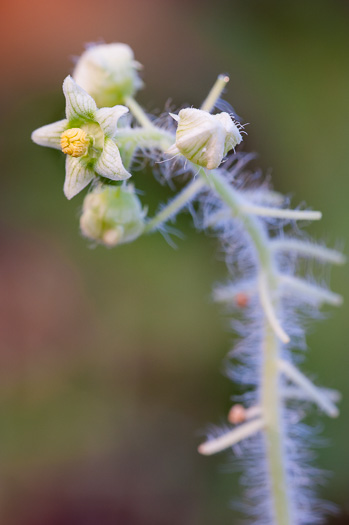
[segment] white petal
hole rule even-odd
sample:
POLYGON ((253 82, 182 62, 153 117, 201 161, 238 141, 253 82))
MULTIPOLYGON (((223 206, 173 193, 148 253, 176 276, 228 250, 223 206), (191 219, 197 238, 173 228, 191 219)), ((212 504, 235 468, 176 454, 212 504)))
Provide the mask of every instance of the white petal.
POLYGON ((236 125, 228 113, 224 112, 213 116, 221 122, 226 132, 225 144, 224 151, 224 156, 232 149, 234 149, 236 145, 240 144, 242 141, 242 137, 236 125))
POLYGON ((193 108, 185 108, 180 111, 179 116, 179 121, 176 133, 176 145, 180 151, 186 158, 199 165, 210 169, 217 168, 220 164, 223 158, 226 133, 225 129, 221 122, 212 115, 207 112, 193 108))
POLYGON ((68 120, 64 119, 48 125, 39 128, 32 133, 31 137, 33 141, 37 144, 42 146, 51 147, 57 149, 61 149, 60 141, 62 133, 66 130, 68 124, 68 120))
POLYGON ((66 100, 66 116, 68 120, 81 119, 81 118, 90 120, 94 120, 97 107, 95 102, 92 97, 74 81, 70 75, 64 81, 63 86, 63 90, 66 100))
POLYGON ((180 152, 178 148, 174 143, 170 148, 167 149, 164 153, 172 156, 176 156, 180 152))
POLYGON ((176 121, 179 122, 180 119, 178 115, 171 113, 168 114, 176 121))
POLYGON ((95 171, 99 174, 107 178, 114 180, 124 180, 128 179, 132 175, 123 167, 121 156, 118 148, 112 139, 106 137, 103 151, 98 160, 95 166, 95 171))
POLYGON ((90 183, 94 176, 94 172, 86 167, 82 162, 80 158, 74 158, 67 154, 66 161, 66 174, 64 186, 64 193, 67 198, 70 199, 76 195, 90 183))
POLYGON ((129 110, 128 108, 122 105, 117 105, 111 108, 102 108, 97 110, 95 116, 96 121, 99 123, 103 131, 107 137, 113 137, 117 129, 117 125, 119 118, 128 112, 129 110))

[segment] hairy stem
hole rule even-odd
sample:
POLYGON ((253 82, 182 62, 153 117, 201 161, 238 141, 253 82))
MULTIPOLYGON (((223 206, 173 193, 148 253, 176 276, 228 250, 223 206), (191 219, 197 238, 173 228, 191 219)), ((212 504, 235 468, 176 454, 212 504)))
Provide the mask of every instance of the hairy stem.
POLYGON ((247 438, 251 436, 263 428, 264 424, 264 420, 262 418, 258 418, 251 421, 238 426, 229 432, 225 434, 214 440, 210 440, 205 443, 201 444, 198 449, 199 453, 206 455, 211 455, 233 446, 240 441, 247 438))
POLYGON ((303 374, 291 363, 285 360, 279 359, 278 364, 280 370, 284 373, 286 377, 301 388, 313 401, 317 403, 320 408, 330 417, 338 417, 339 411, 328 395, 318 388, 303 374))
POLYGON ((233 217, 239 218, 243 222, 244 226, 252 241, 256 249, 261 266, 266 272, 268 279, 275 280, 274 272, 272 272, 272 256, 267 237, 264 230, 261 225, 260 221, 252 215, 248 215, 243 209, 243 204, 237 192, 217 170, 206 171, 202 169, 200 173, 209 188, 219 195, 222 200, 230 207, 233 217))
MULTIPOLYGON (((278 365, 279 353, 279 343, 269 316, 265 313, 264 331, 261 400, 261 406, 263 414, 263 422, 266 443, 267 461, 270 478, 270 486, 274 517, 276 525, 292 525, 290 505, 288 497, 285 462, 283 451, 283 438, 281 417, 282 407, 282 398, 279 388, 279 369, 278 365)), ((212 191, 218 195, 229 207, 233 216, 242 221, 256 252, 259 262, 259 271, 263 278, 263 285, 271 299, 269 305, 273 312, 277 312, 277 300, 273 299, 278 287, 278 278, 274 265, 273 254, 266 231, 258 217, 244 209, 245 201, 241 199, 237 192, 218 171, 199 168, 200 180, 212 191)), ((148 231, 153 230, 159 224, 163 223, 164 219, 172 217, 175 213, 185 205, 185 196, 191 196, 190 185, 157 216, 148 223, 148 231)), ((143 119, 138 119, 139 106, 134 113, 133 107, 129 107, 141 124, 143 119)), ((276 314, 272 313, 276 320, 276 314)))
POLYGON ((264 272, 260 272, 258 285, 261 304, 265 313, 267 319, 274 332, 283 343, 289 343, 290 339, 283 329, 276 315, 275 310, 273 303, 271 293, 264 272))
POLYGON ((277 218, 293 220, 320 220, 322 216, 321 212, 316 211, 300 210, 293 210, 276 208, 261 206, 250 204, 244 204, 244 209, 246 213, 273 218, 273 217, 277 218))
POLYGON ((173 143, 174 138, 172 134, 152 124, 148 127, 124 128, 118 129, 115 140, 119 147, 126 148, 124 147, 145 148, 157 147, 162 151, 166 151, 173 143))
POLYGON ((346 258, 343 254, 338 251, 323 246, 289 237, 285 237, 281 238, 272 239, 272 248, 276 251, 297 253, 305 257, 313 257, 325 262, 340 265, 345 264, 346 258))
POLYGON ((163 224, 178 213, 179 211, 195 198, 205 185, 204 181, 200 178, 196 178, 189 183, 179 194, 154 217, 146 224, 144 229, 144 233, 149 233, 159 228, 163 224))
MULTIPOLYGON (((274 517, 276 525, 292 525, 291 512, 289 506, 285 464, 282 444, 283 440, 281 417, 282 405, 281 396, 279 390, 279 372, 278 367, 279 343, 269 317, 265 312, 263 354, 261 400, 262 411, 265 422, 264 430, 266 443, 268 468, 270 475, 270 488, 272 496, 274 517)), ((264 287, 272 297, 278 285, 276 272, 274 268, 273 259, 267 236, 258 219, 252 215, 246 215, 240 203, 239 198, 234 189, 219 173, 211 171, 209 174, 205 173, 204 177, 210 186, 231 208, 233 215, 243 220, 245 228, 257 252, 261 268, 260 272, 264 287)), ((270 306, 273 312, 277 311, 277 303, 272 301, 270 306)), ((283 336, 288 337, 281 328, 283 336)))
POLYGON ((265 420, 265 444, 267 452, 267 459, 270 476, 270 489, 272 498, 274 519, 277 525, 292 525, 291 511, 289 502, 286 475, 286 471, 284 461, 283 440, 282 423, 281 419, 282 415, 282 399, 279 390, 279 381, 280 381, 278 368, 279 342, 269 323, 266 321, 264 330, 263 353, 261 400, 261 405, 265 420))
POLYGON ((326 289, 313 284, 309 283, 303 279, 291 276, 285 275, 280 275, 280 285, 284 287, 290 291, 292 291, 293 295, 298 295, 303 298, 304 301, 308 301, 310 302, 314 301, 320 304, 325 303, 330 304, 334 306, 340 306, 343 301, 342 297, 338 294, 326 289))

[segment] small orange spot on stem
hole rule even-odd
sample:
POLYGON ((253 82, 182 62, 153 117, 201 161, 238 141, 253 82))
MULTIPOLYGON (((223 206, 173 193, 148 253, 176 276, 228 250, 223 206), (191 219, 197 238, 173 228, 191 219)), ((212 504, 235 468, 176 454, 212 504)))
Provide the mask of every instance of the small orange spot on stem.
POLYGON ((235 404, 231 409, 229 412, 228 417, 228 421, 233 424, 238 424, 244 422, 246 419, 246 409, 240 404, 235 404))
POLYGON ((238 294, 237 292, 235 299, 237 307, 244 308, 248 305, 249 299, 249 298, 247 294, 243 292, 239 292, 238 294))

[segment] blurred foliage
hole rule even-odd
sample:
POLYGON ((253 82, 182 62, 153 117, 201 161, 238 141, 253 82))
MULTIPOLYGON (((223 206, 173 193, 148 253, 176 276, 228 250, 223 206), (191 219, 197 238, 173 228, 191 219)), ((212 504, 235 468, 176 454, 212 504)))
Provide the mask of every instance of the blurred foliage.
MULTIPOLYGON (((229 509, 228 502, 241 494, 236 474, 226 473, 226 456, 204 459, 194 452, 208 421, 224 422, 235 387, 219 373, 233 337, 210 297, 212 283, 226 275, 214 239, 193 232, 190 216, 182 216, 175 225, 186 237, 176 240, 179 250, 172 249, 158 234, 114 250, 91 249, 78 233, 78 218, 82 195, 69 202, 63 196, 64 159, 62 154, 30 144, 30 132, 37 127, 62 118, 64 105, 59 83, 70 70, 69 54, 80 53, 88 40, 125 41, 134 47, 137 59, 144 63, 147 88, 139 98, 158 111, 170 96, 174 104, 200 104, 218 72, 230 72, 231 82, 226 98, 249 125, 245 149, 259 151, 259 164, 267 174, 272 166, 274 186, 279 190, 294 194, 293 204, 303 200, 325 213, 322 221, 308 230, 333 245, 347 239, 349 179, 346 175, 349 158, 347 142, 349 110, 348 28, 349 3, 325 0, 303 2, 251 1, 188 2, 130 1, 127 6, 118 1, 101 0, 97 7, 89 1, 77 33, 67 31, 61 48, 57 27, 61 16, 55 3, 32 2, 31 38, 25 20, 25 2, 14 20, 10 5, 8 15, 17 38, 11 61, 4 63, 9 82, 2 84, 2 200, 0 209, 2 252, 0 263, 1 300, 0 433, 3 521, 10 525, 98 524, 149 525, 236 523, 237 515, 229 509), (47 57, 37 45, 36 32, 40 37, 45 31, 47 57)), ((335 473, 321 493, 348 512, 348 471, 346 461, 349 406, 348 359, 346 352, 347 314, 346 306, 312 329, 308 339, 310 351, 303 369, 316 374, 322 384, 343 391, 342 416, 333 422, 321 419, 330 445, 318 451, 320 465, 335 473)), ((154 209, 158 201, 170 198, 171 190, 156 183, 147 169, 135 173, 135 182, 154 209)), ((348 270, 339 268, 333 273, 333 288, 348 298, 348 270)))

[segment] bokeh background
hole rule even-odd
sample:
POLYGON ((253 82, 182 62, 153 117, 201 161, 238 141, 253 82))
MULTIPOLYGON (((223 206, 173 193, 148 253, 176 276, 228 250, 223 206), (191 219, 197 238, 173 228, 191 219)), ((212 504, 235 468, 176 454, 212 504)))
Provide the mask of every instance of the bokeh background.
MULTIPOLYGON (((233 341, 218 307, 210 301, 211 285, 225 274, 217 255, 215 241, 192 230, 190 217, 182 216, 176 224, 186 234, 174 251, 159 234, 113 250, 91 249, 77 231, 82 195, 69 202, 63 197, 64 159, 59 152, 38 147, 30 142, 31 130, 63 117, 64 101, 60 86, 87 42, 128 42, 143 65, 146 88, 138 97, 148 110, 162 111, 169 98, 175 104, 200 104, 220 71, 232 75, 227 98, 249 125, 245 149, 259 152, 258 162, 265 173, 272 173, 275 189, 294 195, 293 204, 304 201, 325 214, 321 223, 311 225, 309 232, 335 246, 348 238, 349 152, 349 3, 345 0, 316 0, 284 2, 268 0, 187 1, 157 0, 83 0, 15 0, 1 3, 0 32, 2 55, 1 109, 0 304, 0 520, 8 525, 198 525, 238 523, 238 514, 228 506, 231 499, 239 495, 238 474, 231 472, 226 455, 203 459, 195 452, 207 423, 224 421, 235 388, 222 374, 222 361, 233 341)), ((317 451, 319 465, 333 473, 320 491, 324 498, 338 503, 339 514, 326 523, 348 523, 349 503, 348 435, 349 429, 348 310, 346 305, 315 326, 308 338, 309 352, 304 368, 322 383, 343 391, 342 414, 338 420, 317 419, 328 441, 317 451)), ((152 203, 169 198, 172 190, 157 185, 146 172, 137 174, 137 182, 152 203)), ((348 268, 335 269, 332 280, 333 288, 349 297, 348 268)))

